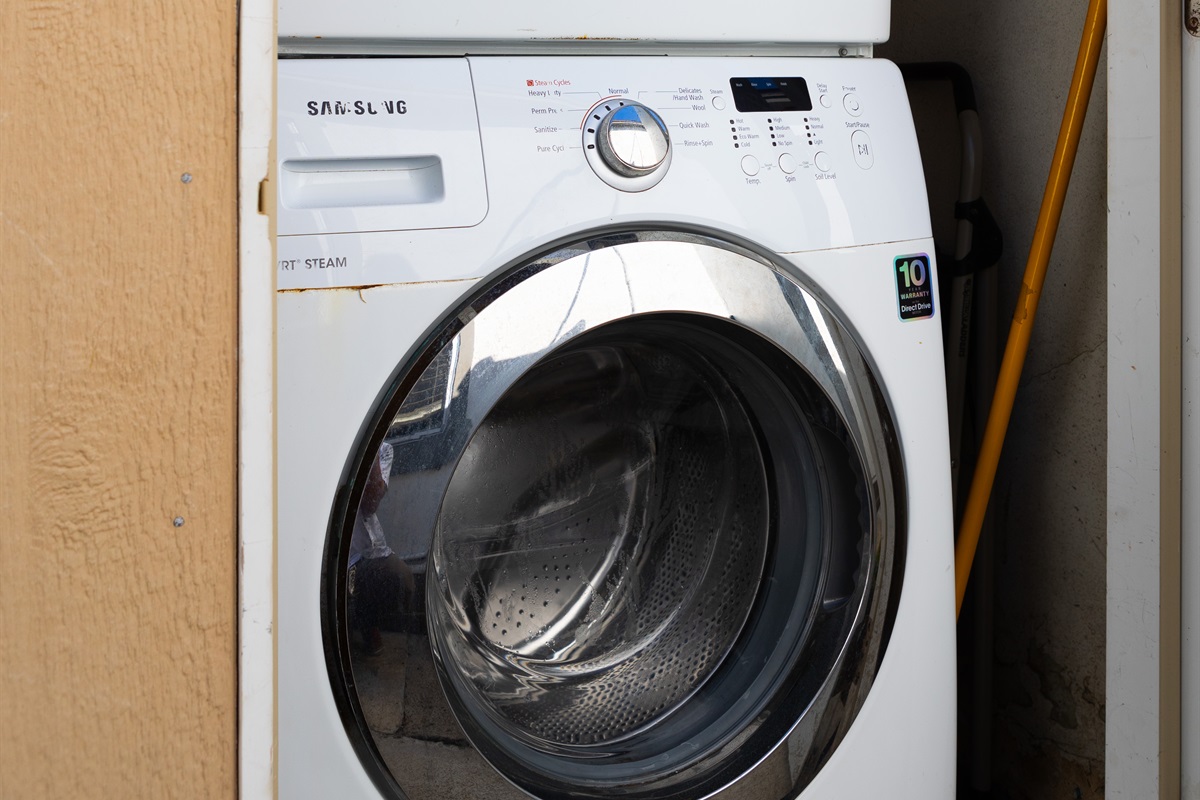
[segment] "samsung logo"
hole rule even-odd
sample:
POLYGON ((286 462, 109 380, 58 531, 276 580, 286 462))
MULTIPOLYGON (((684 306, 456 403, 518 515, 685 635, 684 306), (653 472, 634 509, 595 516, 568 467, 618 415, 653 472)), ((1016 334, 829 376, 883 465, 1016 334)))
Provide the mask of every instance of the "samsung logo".
POLYGON ((327 100, 319 101, 306 102, 307 112, 309 116, 375 115, 382 113, 393 115, 407 113, 406 100, 386 100, 377 104, 373 102, 360 100, 354 101, 327 100))

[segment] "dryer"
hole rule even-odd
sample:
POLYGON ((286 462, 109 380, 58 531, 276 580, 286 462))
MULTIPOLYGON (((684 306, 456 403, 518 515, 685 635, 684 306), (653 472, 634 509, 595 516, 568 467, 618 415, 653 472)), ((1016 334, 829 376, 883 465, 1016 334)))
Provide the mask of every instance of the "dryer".
POLYGON ((890 23, 890 0, 842 0, 836 4, 820 0, 759 0, 736 9, 702 3, 679 7, 670 4, 620 0, 589 4, 560 3, 555 0, 521 0, 505 4, 476 0, 430 4, 399 0, 350 0, 334 5, 316 0, 279 0, 278 29, 280 54, 446 54, 583 52, 625 55, 632 52, 677 53, 686 48, 724 55, 734 50, 761 55, 771 50, 829 55, 854 53, 869 55, 871 46, 887 40, 890 23))
POLYGON ((278 197, 278 796, 290 798, 795 798, 951 798, 954 780, 954 609, 948 449, 936 270, 920 160, 903 84, 895 66, 881 60, 813 58, 473 56, 469 57, 293 59, 279 62, 278 197))

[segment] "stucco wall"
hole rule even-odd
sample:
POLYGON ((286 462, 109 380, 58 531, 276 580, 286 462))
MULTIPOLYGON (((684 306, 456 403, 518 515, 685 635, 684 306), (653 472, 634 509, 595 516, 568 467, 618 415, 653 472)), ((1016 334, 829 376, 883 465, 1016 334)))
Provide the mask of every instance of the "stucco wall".
MULTIPOLYGON (((1106 323, 1105 68, 1102 62, 1062 219, 992 503, 996 511, 996 581, 994 779, 998 797, 1018 798, 1103 798, 1105 650, 1106 323)), ((974 80, 985 137, 984 195, 1005 233, 1006 250, 1000 265, 1000 335, 1007 336, 1075 60, 1086 5, 1062 0, 1019 0, 1007 3, 955 3, 948 0, 895 0, 892 41, 878 52, 896 61, 954 60, 966 66, 974 80)))
POLYGON ((0 5, 2 100, 0 104, 0 559, 0 798, 232 797, 236 779, 236 458, 236 3, 41 0, 0 5))

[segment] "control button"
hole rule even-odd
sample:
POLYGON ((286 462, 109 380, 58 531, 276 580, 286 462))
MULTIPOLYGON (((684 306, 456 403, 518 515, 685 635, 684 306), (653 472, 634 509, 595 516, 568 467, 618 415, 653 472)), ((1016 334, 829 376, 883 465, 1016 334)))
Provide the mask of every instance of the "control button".
POLYGON ((583 152, 588 164, 600 179, 613 188, 627 192, 645 191, 661 182, 669 167, 673 151, 667 127, 661 117, 643 104, 624 98, 607 98, 589 109, 581 126, 583 152))
POLYGON ((831 169, 830 156, 824 151, 818 151, 814 156, 813 162, 819 171, 823 172, 827 172, 831 169))
POLYGON ((856 130, 851 137, 851 144, 856 162, 862 169, 870 169, 873 165, 873 146, 867 133, 862 130, 856 130))
POLYGON ((712 107, 717 110, 724 110, 726 107, 726 103, 725 98, 718 96, 712 98, 711 103, 712 107))
POLYGON ((860 115, 862 111, 861 103, 855 94, 847 94, 844 98, 844 106, 846 111, 851 115, 856 117, 860 115))
POLYGON ((830 108, 832 104, 831 98, 826 94, 820 94, 819 99, 820 105, 825 108, 830 108))
POLYGON ((620 175, 632 178, 652 173, 663 165, 670 147, 670 142, 666 126, 658 115, 646 106, 633 102, 627 102, 604 116, 597 127, 597 144, 601 158, 608 167, 620 175))
POLYGON ((797 163, 794 157, 789 153, 784 153, 779 158, 778 163, 780 168, 785 174, 793 174, 797 168, 797 163))
POLYGON ((756 157, 748 155, 741 158, 741 170, 748 176, 753 176, 757 175, 760 169, 760 163, 756 157))

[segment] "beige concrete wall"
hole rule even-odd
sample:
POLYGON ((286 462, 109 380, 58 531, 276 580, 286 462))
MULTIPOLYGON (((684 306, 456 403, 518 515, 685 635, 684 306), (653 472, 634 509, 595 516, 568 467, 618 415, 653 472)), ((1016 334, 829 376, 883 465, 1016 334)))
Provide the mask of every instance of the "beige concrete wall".
POLYGON ((236 769, 236 71, 236 2, 148 2, 34 0, 0 4, 0 76, 0 523, 0 798, 217 798, 235 795, 236 769))
MULTIPOLYGON (((994 776, 999 795, 1013 798, 1104 797, 1106 460, 1106 211, 1105 68, 1102 60, 1042 298, 1038 318, 992 500, 996 513, 996 587, 994 776)), ((1023 0, 990 4, 926 0, 895 0, 892 41, 879 52, 895 61, 950 60, 964 64, 974 79, 984 132, 984 195, 1004 231, 1006 249, 1001 265, 1000 335, 1002 347, 1015 305, 1071 77, 1087 4, 1062 0, 1023 0)), ((933 214, 953 213, 949 200, 933 214)))

